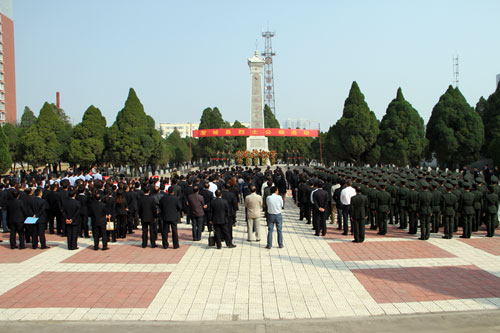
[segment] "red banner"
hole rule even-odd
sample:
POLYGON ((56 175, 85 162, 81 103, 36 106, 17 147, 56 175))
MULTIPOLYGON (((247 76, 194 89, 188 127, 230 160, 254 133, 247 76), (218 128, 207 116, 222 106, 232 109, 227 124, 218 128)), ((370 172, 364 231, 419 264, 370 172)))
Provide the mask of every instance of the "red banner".
POLYGON ((210 137, 233 136, 271 136, 294 137, 318 137, 318 130, 300 129, 290 129, 268 128, 221 128, 217 129, 209 129, 193 130, 193 137, 210 137))

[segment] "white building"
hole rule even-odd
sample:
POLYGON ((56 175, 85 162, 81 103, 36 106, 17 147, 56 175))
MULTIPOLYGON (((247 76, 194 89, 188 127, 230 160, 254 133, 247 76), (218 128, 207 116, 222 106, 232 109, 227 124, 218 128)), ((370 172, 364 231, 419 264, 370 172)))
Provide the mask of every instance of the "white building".
MULTIPOLYGON (((194 123, 160 123, 158 127, 159 132, 164 138, 169 136, 176 128, 179 132, 181 137, 183 138, 187 137, 192 136, 194 130, 198 130, 200 122, 194 123)), ((248 127, 250 126, 250 123, 242 123, 243 126, 248 127)), ((234 123, 230 123, 231 127, 234 123)))
POLYGON ((305 119, 296 119, 288 118, 282 123, 281 127, 285 129, 289 128, 292 129, 316 129, 319 127, 319 123, 316 121, 305 119))

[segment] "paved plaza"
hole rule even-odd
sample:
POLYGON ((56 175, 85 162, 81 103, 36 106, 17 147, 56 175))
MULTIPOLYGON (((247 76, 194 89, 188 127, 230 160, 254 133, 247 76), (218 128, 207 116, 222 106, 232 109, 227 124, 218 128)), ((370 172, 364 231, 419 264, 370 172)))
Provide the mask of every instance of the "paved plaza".
POLYGON ((489 310, 495 317, 500 306, 500 237, 486 238, 484 230, 465 241, 457 237, 451 240, 441 239, 442 234, 431 234, 430 241, 419 241, 417 237, 390 225, 387 236, 379 236, 368 228, 365 243, 351 243, 352 236, 345 236, 330 223, 326 237, 315 237, 310 225, 298 220, 298 208, 287 198, 283 222, 284 248, 277 248, 276 234, 272 250, 265 249, 266 227, 263 219, 261 230, 264 234, 260 242, 248 242, 243 209, 238 212, 239 225, 234 230, 235 248, 218 250, 208 246, 207 231, 200 242, 192 242, 190 225, 180 224, 180 249, 141 248, 140 231, 110 245, 110 251, 92 251, 92 239, 79 239, 79 250, 67 251, 64 238, 48 234, 49 250, 10 250, 7 234, 1 234, 0 257, 0 321, 78 320, 91 321, 127 320, 132 321, 227 321, 309 319, 333 320, 347 317, 373 319, 386 315, 412 315, 426 313, 462 312, 469 315, 472 310, 489 310))

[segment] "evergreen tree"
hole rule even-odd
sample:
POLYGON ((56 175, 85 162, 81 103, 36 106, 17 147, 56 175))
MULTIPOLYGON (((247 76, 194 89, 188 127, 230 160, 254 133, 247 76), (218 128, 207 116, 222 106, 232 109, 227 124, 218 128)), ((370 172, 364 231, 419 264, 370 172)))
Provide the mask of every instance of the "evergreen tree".
MULTIPOLYGON (((233 152, 239 150, 243 151, 246 150, 246 138, 248 137, 240 136, 235 136, 234 139, 233 152)), ((235 128, 243 128, 246 126, 244 126, 237 120, 235 120, 232 127, 235 128)))
POLYGON ((169 161, 169 152, 165 141, 160 134, 156 129, 154 119, 148 115, 147 118, 149 132, 153 141, 153 149, 151 153, 149 160, 149 164, 153 174, 158 166, 166 166, 169 161))
POLYGON ((36 124, 37 120, 37 118, 31 109, 27 106, 26 106, 23 113, 19 127, 22 129, 26 129, 36 124))
POLYGON ((82 122, 76 125, 73 131, 73 135, 70 140, 69 149, 69 161, 75 165, 78 164, 83 168, 88 169, 95 165, 102 162, 103 154, 105 143, 104 139, 106 131, 106 120, 99 109, 92 105, 91 104, 85 112, 82 118, 82 122))
MULTIPOLYGON (((482 119, 484 118, 485 108, 486 110, 487 102, 486 100, 482 95, 476 105, 475 111, 479 114, 482 119)), ((486 128, 485 129, 486 131, 486 128)))
MULTIPOLYGON (((204 137, 199 139, 198 143, 199 147, 198 152, 200 153, 200 157, 205 158, 210 158, 215 157, 217 153, 228 149, 225 142, 224 137, 204 137)), ((208 108, 204 109, 200 121, 199 129, 210 129, 225 128, 229 127, 227 123, 224 122, 222 115, 217 107, 212 108, 208 108)))
POLYGON ((342 116, 334 126, 330 127, 327 137, 326 148, 329 159, 347 161, 358 164, 369 160, 370 153, 374 147, 379 131, 379 123, 373 111, 370 110, 355 80, 352 84, 348 97, 345 102, 342 116))
POLYGON ((493 94, 491 94, 487 100, 479 105, 479 109, 483 111, 483 120, 485 136, 485 143, 486 151, 488 156, 493 158, 496 164, 500 163, 500 152, 499 154, 500 146, 500 83, 497 88, 493 94))
POLYGON ((26 161, 34 166, 53 164, 54 170, 61 161, 64 151, 64 146, 69 138, 68 127, 59 116, 55 112, 54 106, 45 101, 38 118, 36 124, 29 127, 22 135, 21 140, 26 161))
POLYGON ((397 166, 414 165, 418 164, 423 155, 425 147, 425 138, 424 123, 423 119, 419 116, 418 111, 413 108, 410 103, 405 100, 402 93, 401 88, 399 88, 395 99, 390 103, 384 116, 380 124, 380 133, 376 142, 380 148, 380 161, 389 164, 394 164, 397 166))
POLYGON ((134 89, 130 88, 128 96, 123 109, 118 113, 115 121, 108 131, 108 140, 110 155, 111 162, 116 165, 124 166, 129 164, 138 170, 141 166, 145 166, 148 162, 154 147, 154 141, 151 134, 144 108, 136 94, 134 89))
POLYGON ((0 174, 4 174, 5 173, 10 169, 12 162, 12 160, 9 151, 9 145, 7 137, 4 132, 3 128, 0 125, 0 174))
POLYGON ((167 137, 166 142, 167 147, 170 152, 170 161, 176 166, 189 160, 189 147, 186 143, 180 136, 180 134, 177 129, 173 129, 175 130, 167 137))
MULTIPOLYGON (((285 146, 285 137, 268 137, 268 144, 269 150, 273 150, 277 152, 278 156, 282 157, 286 149, 285 146)), ((264 115, 264 128, 280 128, 280 124, 273 113, 269 106, 266 104, 263 111, 264 115)))
POLYGON ((13 162, 17 162, 20 161, 19 157, 19 135, 20 129, 16 126, 10 123, 6 123, 3 127, 3 129, 4 133, 7 138, 10 157, 13 162))
POLYGON ((429 141, 429 152, 435 152, 438 161, 442 166, 453 167, 469 163, 476 160, 479 156, 484 140, 484 128, 480 117, 467 102, 459 90, 460 89, 449 86, 446 92, 440 97, 439 101, 434 107, 426 129, 426 137, 429 141))

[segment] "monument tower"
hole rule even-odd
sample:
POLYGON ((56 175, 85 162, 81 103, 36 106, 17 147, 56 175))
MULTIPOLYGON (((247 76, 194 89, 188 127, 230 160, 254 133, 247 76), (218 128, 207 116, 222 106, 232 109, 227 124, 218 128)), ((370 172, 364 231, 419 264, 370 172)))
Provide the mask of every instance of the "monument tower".
MULTIPOLYGON (((253 57, 248 59, 248 64, 250 69, 251 85, 250 121, 250 128, 264 128, 263 98, 263 89, 262 74, 265 61, 259 56, 258 51, 256 51, 253 57)), ((247 150, 251 151, 255 149, 268 151, 268 139, 264 136, 251 136, 247 138, 247 150)))

